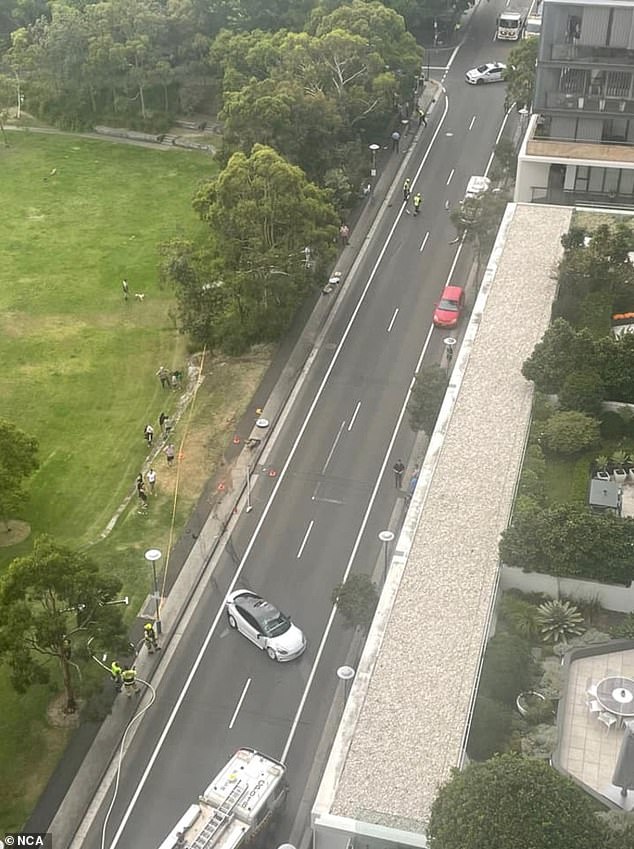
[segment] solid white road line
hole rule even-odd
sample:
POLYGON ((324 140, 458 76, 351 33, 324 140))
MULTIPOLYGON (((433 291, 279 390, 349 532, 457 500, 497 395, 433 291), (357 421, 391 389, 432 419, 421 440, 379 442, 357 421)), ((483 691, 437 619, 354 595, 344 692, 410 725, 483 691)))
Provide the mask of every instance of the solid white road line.
MULTIPOLYGON (((364 286, 323 377, 277 478, 269 499, 264 506, 262 513, 226 593, 225 598, 211 624, 203 642, 145 768, 139 778, 136 787, 109 848, 115 849, 119 842, 179 711, 187 695, 209 645, 222 617, 227 596, 234 589, 244 570, 247 560, 253 549, 303 437, 349 336, 402 216, 403 212, 402 206, 398 212, 364 286)), ((441 130, 449 108, 447 96, 445 97, 444 112, 426 150, 416 174, 415 179, 419 176, 430 154, 436 139, 441 130)), ((319 660, 320 653, 311 668, 311 683, 319 660)), ((295 733, 299 719, 293 725, 288 747, 295 733)), ((304 696, 296 715, 300 717, 305 701, 304 696)))
POLYGON ((455 169, 452 169, 447 179, 446 184, 447 185, 449 185, 454 175, 455 171, 455 169))
POLYGON ((476 121, 476 117, 475 114, 472 118, 468 128, 468 131, 471 131, 476 121))
POLYGON ((250 685, 252 679, 248 678, 245 684, 241 695, 239 699, 232 717, 228 727, 232 729, 235 723, 238 714, 245 698, 250 685))
POLYGON ((314 520, 311 520, 306 531, 302 542, 296 556, 297 559, 301 558, 303 552, 314 524, 314 520))
POLYGON ((361 405, 361 401, 358 401, 353 414, 349 425, 347 429, 349 433, 352 429, 358 413, 361 405))
POLYGON ((391 331, 397 316, 399 312, 399 308, 396 308, 394 312, 391 320, 387 328, 387 332, 390 333, 391 331))
POLYGON ((423 251, 425 247, 430 235, 429 230, 425 235, 425 236, 421 245, 419 249, 419 253, 423 251))

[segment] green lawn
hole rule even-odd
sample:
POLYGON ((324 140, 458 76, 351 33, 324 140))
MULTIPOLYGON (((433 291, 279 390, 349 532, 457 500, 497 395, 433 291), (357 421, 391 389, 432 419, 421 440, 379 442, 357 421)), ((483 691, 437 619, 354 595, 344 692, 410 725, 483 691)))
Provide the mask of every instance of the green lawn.
MULTIPOLYGON (((39 438, 41 467, 31 480, 31 500, 23 516, 36 532, 47 532, 73 545, 93 544, 133 485, 146 453, 142 433, 147 420, 157 426, 159 412, 174 405, 173 393, 162 390, 155 374, 160 365, 183 367, 186 347, 171 318, 172 293, 158 287, 156 243, 177 234, 194 235, 200 227, 189 202, 197 182, 216 170, 207 153, 149 149, 64 136, 10 133, 10 148, 0 148, 2 222, 0 251, 0 414, 39 438), (123 302, 121 278, 128 278, 131 292, 145 293, 145 301, 123 302)), ((205 380, 203 397, 197 401, 190 426, 198 441, 186 460, 199 466, 199 475, 186 475, 171 525, 175 474, 157 463, 160 489, 147 517, 141 517, 132 503, 110 536, 90 548, 98 560, 123 578, 132 602, 127 612, 132 619, 150 588, 150 573, 142 552, 153 545, 167 552, 171 532, 176 539, 206 474, 212 471, 227 434, 209 427, 215 413, 226 429, 228 416, 239 414, 266 364, 266 356, 253 364, 231 363, 205 380)), ((0 832, 21 827, 63 749, 68 732, 48 725, 45 710, 56 688, 35 687, 19 697, 11 689, 5 670, 0 670, 0 832)), ((0 549, 0 568, 30 548, 32 538, 15 547, 0 549)), ((178 438, 186 425, 177 427, 178 438)))
MULTIPOLYGON (((156 243, 177 233, 192 234, 200 226, 189 203, 197 181, 211 175, 215 167, 206 154, 141 148, 63 136, 11 133, 9 149, 0 149, 0 167, 2 174, 3 238, 0 244, 0 405, 2 414, 39 439, 41 467, 32 480, 30 505, 25 516, 35 531, 46 531, 74 544, 90 541, 102 530, 132 483, 145 454, 142 433, 146 421, 155 422, 165 400, 155 373, 160 365, 183 367, 185 348, 170 316, 172 294, 158 287, 156 243), (131 292, 145 293, 145 302, 123 302, 121 278, 128 278, 131 292)), ((0 563, 17 552, 4 549, 0 563)))

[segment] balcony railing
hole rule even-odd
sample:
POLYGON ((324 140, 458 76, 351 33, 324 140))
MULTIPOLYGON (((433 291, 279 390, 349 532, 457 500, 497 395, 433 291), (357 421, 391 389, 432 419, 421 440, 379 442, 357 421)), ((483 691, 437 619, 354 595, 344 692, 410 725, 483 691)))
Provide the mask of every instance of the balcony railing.
POLYGON ((576 138, 560 135, 553 135, 550 129, 548 122, 543 123, 537 123, 532 137, 537 141, 547 141, 567 143, 578 145, 598 145, 605 149, 606 145, 619 147, 628 150, 627 159, 630 159, 629 152, 634 145, 634 141, 628 141, 621 137, 594 139, 588 139, 576 138))
POLYGON ((561 189, 552 189, 544 187, 531 187, 531 202, 536 203, 562 204, 573 206, 613 207, 634 209, 634 196, 607 192, 591 192, 569 191, 561 189))
POLYGON ((634 115, 634 100, 616 97, 605 97, 594 95, 586 95, 581 93, 573 94, 566 94, 558 92, 547 92, 545 106, 536 101, 535 110, 553 110, 570 111, 576 113, 616 116, 622 115, 626 117, 634 115))
POLYGON ((546 50, 543 59, 558 62, 563 62, 575 64, 599 66, 622 66, 630 69, 634 63, 634 51, 623 48, 604 47, 587 45, 581 45, 576 42, 560 44, 550 45, 550 51, 546 50))

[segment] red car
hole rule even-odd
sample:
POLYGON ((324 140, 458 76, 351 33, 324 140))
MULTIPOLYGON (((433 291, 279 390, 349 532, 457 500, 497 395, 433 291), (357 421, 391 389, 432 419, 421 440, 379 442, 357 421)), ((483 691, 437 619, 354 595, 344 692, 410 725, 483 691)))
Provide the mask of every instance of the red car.
POLYGON ((436 327, 449 328, 453 328, 457 325, 464 307, 465 297, 465 293, 463 287, 452 285, 445 287, 440 300, 435 307, 433 318, 433 322, 436 327))

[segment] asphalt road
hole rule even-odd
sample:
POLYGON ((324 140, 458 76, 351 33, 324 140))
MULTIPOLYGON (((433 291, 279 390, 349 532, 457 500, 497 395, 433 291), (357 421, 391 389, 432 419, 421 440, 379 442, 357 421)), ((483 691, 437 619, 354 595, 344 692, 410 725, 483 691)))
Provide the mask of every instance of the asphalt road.
MULTIPOLYGON (((278 842, 288 839, 337 683, 336 670, 345 661, 352 635, 331 619, 330 593, 348 570, 371 571, 381 553, 377 532, 389 526, 398 499, 391 468, 397 457, 408 458, 415 440, 403 411, 412 376, 420 362, 440 362, 446 332, 430 329, 434 304, 446 282, 464 282, 468 273, 467 250, 455 262, 457 247, 448 243, 456 236, 444 204, 460 201, 470 175, 484 173, 503 118, 504 85, 467 87, 463 72, 485 61, 505 58, 510 47, 492 42, 497 4, 484 2, 475 12, 445 80, 447 97, 439 100, 408 168, 414 192, 422 191, 424 212, 416 218, 402 208, 400 185, 357 270, 353 297, 342 304, 278 438, 269 461, 281 472, 277 478, 254 479, 253 512, 243 517, 200 598, 198 608, 161 683, 156 702, 147 713, 125 757, 103 844, 101 831, 110 794, 83 843, 89 849, 119 845, 128 849, 154 849, 236 748, 247 745, 287 761, 291 791, 278 842), (307 634, 310 645, 302 658, 289 664, 276 664, 228 627, 221 609, 224 595, 232 585, 258 590, 292 616, 307 634)), ((435 50, 431 66, 449 61, 452 50, 435 50)), ((443 77, 443 70, 431 70, 435 79, 443 77)))

